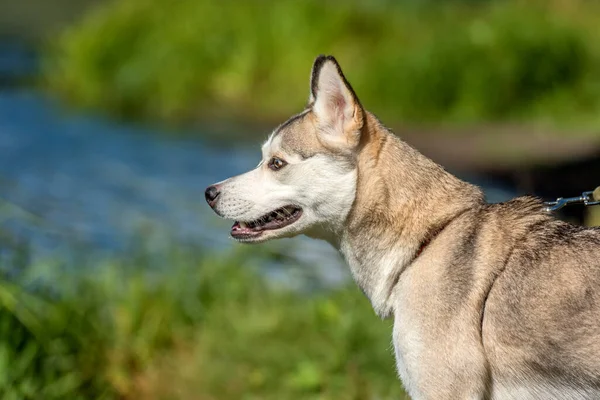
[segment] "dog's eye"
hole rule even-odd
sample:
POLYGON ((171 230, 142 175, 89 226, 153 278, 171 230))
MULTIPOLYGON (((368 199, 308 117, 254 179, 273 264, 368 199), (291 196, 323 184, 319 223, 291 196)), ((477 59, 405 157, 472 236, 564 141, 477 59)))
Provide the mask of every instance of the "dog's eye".
POLYGON ((288 164, 283 160, 279 158, 275 157, 274 157, 269 161, 268 166, 271 170, 276 171, 288 164))

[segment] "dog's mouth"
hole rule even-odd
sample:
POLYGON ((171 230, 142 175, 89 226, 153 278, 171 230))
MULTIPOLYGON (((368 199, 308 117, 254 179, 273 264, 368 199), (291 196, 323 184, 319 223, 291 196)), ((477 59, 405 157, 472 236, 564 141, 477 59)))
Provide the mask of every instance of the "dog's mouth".
POLYGON ((289 205, 275 210, 253 221, 245 222, 236 221, 231 228, 231 236, 236 239, 250 239, 255 238, 263 234, 264 231, 281 229, 282 228, 290 225, 298 220, 302 214, 302 209, 296 206, 289 205))

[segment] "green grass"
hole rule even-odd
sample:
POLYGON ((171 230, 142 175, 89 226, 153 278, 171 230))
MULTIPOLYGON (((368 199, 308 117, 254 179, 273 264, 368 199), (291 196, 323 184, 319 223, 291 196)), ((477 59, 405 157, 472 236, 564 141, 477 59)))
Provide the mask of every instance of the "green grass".
POLYGON ((354 285, 308 295, 264 279, 258 271, 265 260, 253 250, 243 249, 219 256, 176 250, 164 257, 168 264, 158 268, 143 263, 144 256, 112 261, 59 274, 59 265, 47 264, 22 269, 17 284, 14 278, 0 280, 0 398, 5 399, 394 399, 406 398, 396 377, 391 346, 391 321, 381 321, 374 314, 368 302, 354 285))
POLYGON ((582 1, 500 1, 427 3, 386 1, 364 2, 269 0, 240 1, 182 0, 113 0, 102 5, 52 43, 45 69, 48 88, 79 106, 106 111, 122 117, 150 119, 173 123, 237 118, 249 122, 274 123, 300 110, 307 98, 309 71, 314 57, 321 52, 335 54, 366 107, 391 124, 478 124, 484 122, 515 122, 553 127, 598 127, 600 111, 600 17, 598 5, 582 1))

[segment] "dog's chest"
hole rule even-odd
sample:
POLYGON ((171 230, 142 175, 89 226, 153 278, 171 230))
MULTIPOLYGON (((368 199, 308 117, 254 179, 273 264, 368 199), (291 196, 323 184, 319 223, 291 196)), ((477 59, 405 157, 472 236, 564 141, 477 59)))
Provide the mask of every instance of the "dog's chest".
POLYGON ((418 390, 418 385, 414 384, 419 380, 419 359, 422 352, 423 344, 419 334, 419 327, 413 323, 416 322, 408 314, 401 311, 395 313, 393 331, 393 344, 397 371, 405 389, 415 398, 419 398, 421 394, 418 390))
POLYGON ((390 300, 393 302, 394 313, 393 336, 393 342, 397 371, 404 387, 414 399, 426 398, 426 391, 422 390, 425 382, 429 381, 431 376, 445 361, 442 354, 432 357, 432 345, 430 336, 432 325, 426 317, 427 310, 421 306, 423 300, 414 286, 414 282, 403 277, 398 283, 390 300))
POLYGON ((354 280, 369 299, 375 312, 382 317, 386 317, 393 312, 393 305, 390 297, 400 271, 410 259, 410 253, 401 247, 394 248, 384 251, 379 251, 372 247, 363 247, 364 243, 360 244, 348 242, 342 242, 340 250, 350 268, 354 280))
POLYGON ((477 313, 470 305, 469 295, 464 297, 462 306, 456 306, 453 300, 454 291, 446 293, 444 281, 431 262, 427 265, 415 265, 407 269, 400 278, 390 298, 394 311, 394 321, 393 340, 398 372, 405 387, 414 399, 431 398, 476 398, 483 388, 486 374, 484 353, 479 338, 478 325, 470 322, 477 320, 477 313))

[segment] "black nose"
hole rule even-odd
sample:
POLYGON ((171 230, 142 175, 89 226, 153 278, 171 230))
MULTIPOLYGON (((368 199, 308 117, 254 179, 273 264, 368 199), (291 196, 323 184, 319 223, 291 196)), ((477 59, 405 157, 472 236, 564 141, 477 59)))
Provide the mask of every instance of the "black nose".
POLYGON ((215 186, 209 186, 206 190, 205 192, 205 196, 206 200, 211 207, 213 206, 215 201, 218 197, 220 193, 217 187, 215 186))

